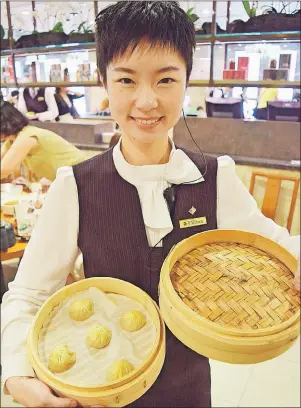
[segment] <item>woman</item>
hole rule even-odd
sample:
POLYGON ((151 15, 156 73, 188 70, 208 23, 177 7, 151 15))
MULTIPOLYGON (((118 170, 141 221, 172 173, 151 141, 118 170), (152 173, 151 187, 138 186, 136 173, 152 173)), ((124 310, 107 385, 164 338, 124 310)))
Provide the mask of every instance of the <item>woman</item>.
MULTIPOLYGON (((261 88, 259 93, 258 102, 253 114, 256 119, 259 120, 268 120, 268 102, 272 102, 277 100, 278 98, 278 89, 276 88, 261 88)), ((270 80, 276 80, 276 72, 271 70, 270 75, 270 80)))
MULTIPOLYGON (((2 303, 2 378, 9 393, 25 406, 76 406, 76 400, 55 397, 47 386, 36 378, 26 355, 26 333, 39 308, 47 298, 64 285, 80 250, 83 255, 85 277, 107 276, 126 280, 140 287, 157 301, 161 262, 174 244, 196 233, 216 228, 243 229, 264 234, 287 245, 292 250, 299 250, 299 240, 261 214, 255 202, 236 175, 234 161, 228 157, 214 158, 206 155, 207 168, 205 172, 201 154, 177 149, 167 134, 180 118, 186 89, 192 67, 195 33, 193 24, 176 1, 122 1, 101 10, 96 20, 96 42, 99 70, 110 101, 112 115, 120 127, 122 137, 114 148, 85 162, 72 167, 61 169, 52 187, 16 277, 2 303), (179 219, 186 219, 192 204, 196 210, 195 217, 207 216, 208 224, 199 227, 179 229, 179 219), (170 211, 163 195, 167 187, 182 183, 178 188, 174 211, 170 211), (45 263, 47 249, 49 257, 45 263)), ((167 330, 166 357, 162 371, 153 386, 138 400, 130 407, 174 408, 185 407, 211 407, 209 359, 190 350, 167 330)))
POLYGON ((267 106, 268 102, 272 102, 277 100, 278 96, 278 89, 276 88, 262 88, 259 95, 258 104, 254 111, 254 117, 258 120, 268 120, 267 113, 267 106))
POLYGON ((37 180, 45 178, 54 181, 58 167, 74 165, 87 159, 84 153, 55 133, 45 129, 29 125, 28 119, 17 109, 8 102, 1 102, 1 129, 0 127, 1 140, 4 143, 1 149, 1 180, 4 179, 14 172, 19 170, 22 164, 28 172, 32 173, 37 180))
POLYGON ((17 90, 13 90, 15 91, 12 91, 8 99, 8 103, 9 101, 13 106, 17 106, 18 105, 19 91, 17 90))
POLYGON ((79 118, 79 114, 74 106, 74 100, 77 99, 82 98, 84 95, 80 93, 74 93, 64 87, 57 87, 56 90, 55 97, 57 104, 59 112, 59 116, 56 121, 65 122, 70 122, 75 118, 79 118))

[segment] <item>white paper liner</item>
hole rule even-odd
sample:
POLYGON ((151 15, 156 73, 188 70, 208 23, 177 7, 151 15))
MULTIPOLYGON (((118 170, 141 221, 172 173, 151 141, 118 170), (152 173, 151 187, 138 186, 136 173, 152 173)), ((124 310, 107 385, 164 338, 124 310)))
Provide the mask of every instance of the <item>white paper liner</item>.
POLYGON ((90 288, 67 299, 54 309, 52 313, 45 321, 39 337, 39 356, 42 363, 48 368, 48 359, 54 348, 60 345, 68 345, 69 350, 76 353, 76 363, 71 369, 56 375, 71 385, 86 387, 100 386, 106 384, 106 372, 110 364, 117 359, 125 359, 132 363, 136 369, 142 364, 153 347, 156 337, 156 328, 149 314, 139 302, 125 296, 114 294, 107 294, 96 288, 90 288), (86 346, 85 339, 89 329, 95 324, 100 324, 112 330, 112 338, 110 344, 102 349, 93 349, 86 346), (73 321, 69 316, 68 309, 69 304, 78 298, 90 298, 94 304, 94 314, 88 319, 82 322, 73 321), (146 314, 146 325, 137 332, 127 332, 120 327, 119 320, 123 313, 130 310, 138 310, 146 314))

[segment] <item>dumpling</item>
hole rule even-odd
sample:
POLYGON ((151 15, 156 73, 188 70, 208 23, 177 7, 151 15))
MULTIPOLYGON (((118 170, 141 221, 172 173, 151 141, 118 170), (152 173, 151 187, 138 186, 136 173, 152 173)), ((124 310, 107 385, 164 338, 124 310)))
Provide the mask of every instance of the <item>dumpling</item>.
POLYGON ((106 374, 106 378, 108 382, 117 380, 128 374, 134 370, 135 368, 131 363, 126 360, 115 360, 109 367, 106 374))
POLYGON ((81 298, 74 301, 70 304, 68 309, 70 318, 76 321, 83 321, 89 318, 94 312, 94 306, 93 301, 87 298, 81 298))
POLYGON ((87 336, 86 337, 86 345, 93 348, 100 349, 105 347, 109 344, 111 340, 112 334, 111 330, 101 325, 97 324, 90 329, 90 330, 87 336))
POLYGON ((125 313, 120 319, 120 324, 123 329, 131 332, 140 330, 146 323, 146 316, 141 312, 136 310, 132 310, 125 313))
POLYGON ((48 366, 51 372, 56 373, 61 373, 68 370, 69 369, 75 364, 76 360, 76 353, 74 352, 69 351, 68 346, 66 345, 56 346, 55 348, 52 352, 49 358, 48 362, 48 366))

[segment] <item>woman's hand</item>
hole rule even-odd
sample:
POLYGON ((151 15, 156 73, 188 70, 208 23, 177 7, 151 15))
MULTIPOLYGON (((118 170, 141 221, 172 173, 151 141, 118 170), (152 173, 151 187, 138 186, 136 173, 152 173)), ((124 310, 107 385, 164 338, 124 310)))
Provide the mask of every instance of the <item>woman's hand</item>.
POLYGON ((69 398, 62 398, 56 397, 48 386, 36 378, 26 377, 10 377, 6 382, 6 386, 10 394, 18 403, 27 407, 77 407, 78 405, 77 401, 69 398))
MULTIPOLYGON (((81 407, 76 400, 70 398, 66 398, 56 397, 48 386, 36 378, 26 377, 10 377, 6 382, 6 386, 10 394, 18 403, 27 407, 81 407)), ((105 407, 102 405, 94 405, 92 408, 105 407)))

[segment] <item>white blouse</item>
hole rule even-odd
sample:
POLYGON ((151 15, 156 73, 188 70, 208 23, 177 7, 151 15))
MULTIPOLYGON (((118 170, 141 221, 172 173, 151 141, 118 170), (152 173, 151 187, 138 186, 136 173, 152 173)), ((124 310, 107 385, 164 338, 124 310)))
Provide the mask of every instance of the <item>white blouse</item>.
MULTIPOLYGON (((35 376, 28 359, 26 342, 28 330, 35 315, 43 303, 56 291, 65 285, 67 276, 72 272, 79 253, 77 242, 79 226, 79 211, 77 187, 72 168, 64 167, 58 170, 57 177, 51 186, 40 216, 37 222, 14 281, 9 284, 9 291, 4 295, 1 308, 2 322, 2 341, 1 354, 3 384, 10 376, 35 376)), ((160 165, 136 166, 128 164, 122 155, 119 142, 113 150, 113 159, 116 168, 121 177, 136 186, 139 196, 149 245, 153 246, 172 230, 173 226, 162 192, 172 184, 194 181, 203 183, 207 175, 203 177, 198 169, 183 151, 174 147, 173 143, 169 163, 160 165)), ((239 229, 257 233, 273 239, 289 249, 294 255, 298 255, 300 250, 300 236, 290 237, 288 231, 262 215, 255 201, 236 174, 234 161, 228 156, 218 157, 217 188, 217 224, 219 229, 239 229)), ((198 203, 191 202, 191 206, 197 208, 198 203)))

